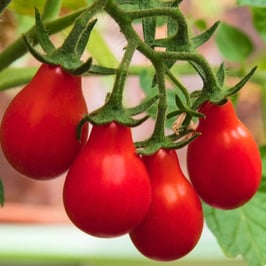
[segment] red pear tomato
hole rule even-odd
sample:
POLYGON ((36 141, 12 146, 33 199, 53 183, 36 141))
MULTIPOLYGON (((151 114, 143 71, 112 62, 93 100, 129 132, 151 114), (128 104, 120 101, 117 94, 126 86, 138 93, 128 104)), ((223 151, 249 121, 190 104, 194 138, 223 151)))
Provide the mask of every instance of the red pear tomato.
POLYGON ((151 190, 149 176, 143 163, 135 151, 130 128, 114 122, 103 125, 94 125, 87 143, 71 167, 66 178, 63 191, 63 198, 65 210, 71 220, 78 228, 91 235, 99 237, 115 237, 127 233, 140 223, 145 216, 149 208, 151 199, 151 190))
POLYGON ((34 77, 28 85, 19 92, 11 102, 5 113, 1 124, 0 137, 2 148, 6 158, 15 169, 26 176, 36 179, 49 179, 59 175, 67 170, 75 158, 85 142, 87 137, 87 124, 82 130, 81 138, 79 141, 76 135, 76 129, 79 122, 87 111, 86 104, 81 89, 81 78, 67 73, 59 66, 55 66, 42 64, 34 77))
POLYGON ((202 134, 188 146, 187 157, 187 165, 190 179, 201 198, 208 204, 214 207, 225 209, 231 209, 236 208, 244 204, 251 199, 257 190, 261 180, 262 170, 262 165, 259 151, 255 141, 247 127, 238 119, 231 101, 227 101, 226 104, 219 106, 208 102, 203 105, 200 110, 206 117, 200 119, 197 131, 202 134))
POLYGON ((177 259, 189 253, 196 245, 201 235, 203 227, 203 214, 200 200, 192 186, 182 173, 175 150, 169 150, 161 149, 154 154, 147 156, 143 156, 143 160, 150 176, 152 191, 152 199, 150 208, 148 213, 144 220, 135 228, 130 233, 130 238, 137 249, 145 256, 152 259, 162 261, 168 261, 177 259))

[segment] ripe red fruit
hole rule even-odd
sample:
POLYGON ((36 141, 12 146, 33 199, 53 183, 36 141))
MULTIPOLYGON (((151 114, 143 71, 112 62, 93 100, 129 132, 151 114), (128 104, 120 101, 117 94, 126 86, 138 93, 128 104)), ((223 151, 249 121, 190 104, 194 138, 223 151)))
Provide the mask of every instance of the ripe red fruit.
POLYGON ((4 115, 1 126, 0 135, 1 143, 4 154, 11 165, 19 172, 29 177, 36 179, 49 179, 57 176, 67 170, 79 152, 86 140, 88 129, 86 124, 83 128, 80 141, 76 135, 76 129, 79 122, 87 111, 86 104, 81 89, 81 78, 67 73, 59 66, 42 64, 40 68, 30 83, 17 94, 8 107, 4 115))
POLYGON ((203 105, 200 110, 207 117, 199 119, 199 124, 196 130, 202 134, 188 146, 187 157, 187 165, 190 178, 192 183, 202 199, 211 206, 223 209, 231 209, 239 207, 249 201, 256 192, 260 184, 262 172, 262 165, 259 151, 256 143, 249 130, 237 117, 231 101, 229 101, 225 104, 220 106, 208 102, 203 105))
POLYGON ((139 157, 135 152, 135 148, 133 144, 130 128, 120 124, 114 122, 104 125, 97 125, 93 126, 88 142, 71 167, 65 181, 63 193, 63 197, 65 209, 69 217, 76 226, 88 234, 99 237, 115 237, 127 233, 140 223, 145 216, 149 208, 151 199, 151 191, 149 177, 143 163, 139 157))
POLYGON ((169 150, 161 149, 154 154, 149 156, 143 156, 143 160, 147 169, 151 179, 152 195, 152 202, 148 213, 144 220, 135 228, 130 233, 130 237, 136 248, 145 256, 155 260, 166 261, 175 260, 189 253, 196 245, 201 235, 203 227, 203 216, 201 204, 198 196, 193 188, 181 171, 175 150, 169 150))

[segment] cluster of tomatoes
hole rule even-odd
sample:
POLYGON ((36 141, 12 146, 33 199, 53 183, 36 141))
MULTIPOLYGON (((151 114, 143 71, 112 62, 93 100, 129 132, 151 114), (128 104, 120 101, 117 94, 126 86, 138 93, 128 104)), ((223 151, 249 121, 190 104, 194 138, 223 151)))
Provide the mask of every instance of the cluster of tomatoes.
POLYGON ((201 235, 203 226, 203 212, 200 198, 211 206, 224 209, 236 208, 247 202, 255 193, 259 185, 261 176, 261 164, 260 155, 255 142, 248 130, 237 118, 230 101, 221 106, 205 103, 200 110, 206 117, 201 118, 197 129, 202 135, 188 145, 187 165, 191 183, 182 173, 176 152, 162 148, 152 155, 137 155, 129 127, 113 122, 102 125, 94 125, 87 141, 88 124, 83 125, 79 140, 77 136, 77 125, 88 111, 81 90, 81 78, 68 74, 59 66, 43 64, 29 84, 17 94, 6 110, 2 121, 0 133, 2 149, 9 163, 22 174, 38 180, 51 179, 67 171, 63 192, 63 201, 67 215, 76 226, 88 234, 99 237, 112 237, 128 234, 138 250, 147 257, 157 260, 175 260, 189 253, 196 245, 201 235))

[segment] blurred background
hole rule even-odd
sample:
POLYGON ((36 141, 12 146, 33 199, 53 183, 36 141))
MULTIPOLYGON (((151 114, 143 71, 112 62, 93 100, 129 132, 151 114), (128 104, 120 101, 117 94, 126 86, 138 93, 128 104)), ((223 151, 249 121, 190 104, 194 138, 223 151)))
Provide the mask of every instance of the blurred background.
MULTIPOLYGON (((159 265, 163 263, 155 263, 139 255, 126 236, 115 239, 96 239, 81 232, 71 224, 63 209, 62 200, 62 188, 64 181, 64 175, 52 180, 39 182, 23 176, 14 170, 6 161, 0 149, 0 176, 5 189, 5 202, 4 207, 0 209, 0 266, 9 265, 123 265, 159 265)), ((218 20, 225 22, 242 30, 251 38, 254 47, 248 58, 248 67, 265 53, 265 42, 254 26, 252 13, 248 7, 238 6, 236 1, 232 0, 213 1, 209 0, 184 0, 180 6, 194 31, 198 32, 201 27, 208 27, 218 20)), ((241 91, 236 107, 240 119, 250 128, 258 143, 264 143, 265 137, 263 101, 264 97, 262 88, 256 83, 251 81, 241 91)), ((21 34, 34 24, 32 1, 14 1, 2 15, 0 21, 0 53, 18 38, 21 34)), ((226 258, 209 230, 205 227, 203 236, 195 249, 186 258, 168 265, 214 265, 246 265, 240 258, 232 260, 226 258)), ((84 94, 90 111, 94 110, 102 105, 106 95, 112 86, 113 78, 109 77, 102 78, 90 76, 83 79, 84 94)), ((110 18, 102 16, 97 29, 103 41, 108 45, 108 49, 117 60, 121 58, 123 48, 126 43, 115 24, 110 18)), ((242 60, 227 60, 221 49, 218 34, 200 48, 199 52, 203 54, 212 65, 217 66, 224 60, 228 68, 235 68, 241 72, 244 65, 242 60)), ((126 105, 133 106, 143 98, 143 93, 137 77, 129 77, 124 100, 126 105)), ((0 120, 12 97, 23 87, 19 86, 11 89, 0 91, 0 120)), ((149 120, 141 126, 133 129, 134 140, 139 140, 149 136, 154 121, 149 120)), ((192 91, 200 86, 200 80, 191 74, 181 76, 182 80, 192 91)), ((38 66, 39 64, 32 56, 26 55, 13 64, 17 66, 38 66)), ((185 159, 186 147, 178 151, 183 171, 186 175, 185 159)), ((136 65, 147 64, 146 59, 137 53, 133 61, 136 65)), ((72 7, 69 3, 64 6, 63 12, 69 12, 80 7, 72 2, 72 7)), ((227 81, 228 85, 236 83, 239 78, 232 72, 227 81)), ((53 37, 55 42, 59 44, 63 38, 64 32, 53 37)), ((162 34, 166 28, 162 27, 157 33, 162 34)), ((89 47, 88 54, 94 49, 89 47)), ((97 58, 105 57, 104 53, 97 58)), ((35 2, 41 5, 43 1, 35 2)))

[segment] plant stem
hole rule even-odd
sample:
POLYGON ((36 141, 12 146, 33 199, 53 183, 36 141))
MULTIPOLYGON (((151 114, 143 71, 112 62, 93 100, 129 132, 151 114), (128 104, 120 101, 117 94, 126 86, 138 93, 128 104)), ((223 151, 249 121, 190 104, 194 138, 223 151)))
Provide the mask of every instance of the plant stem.
MULTIPOLYGON (((0 55, 0 71, 7 67, 8 66, 27 52, 26 46, 24 45, 24 41, 22 37, 19 37, 16 41, 3 51, 0 55)), ((50 35, 59 32, 72 24, 75 19, 86 9, 84 8, 78 10, 63 17, 61 17, 55 20, 45 23, 45 26, 50 35)), ((34 44, 38 43, 37 42, 35 31, 35 27, 33 27, 25 33, 26 36, 30 39, 31 39, 34 44)))
POLYGON ((141 39, 135 31, 131 24, 132 20, 134 20, 134 18, 129 15, 131 13, 125 11, 117 6, 115 2, 113 0, 109 0, 107 5, 106 5, 105 9, 110 16, 115 20, 120 27, 121 30, 128 42, 134 41, 137 45, 137 49, 144 55, 153 62, 153 60, 157 58, 156 52, 149 46, 141 40, 141 39))
POLYGON ((0 72, 0 91, 1 91, 23 85, 29 81, 37 71, 37 67, 24 67, 22 68, 7 68, 0 72))
POLYGON ((53 19, 57 17, 60 11, 62 3, 62 0, 46 0, 46 1, 43 12, 42 16, 42 20, 44 21, 48 21, 53 19))
POLYGON ((183 15, 178 8, 163 8, 159 7, 161 8, 153 8, 142 10, 134 11, 130 11, 129 10, 128 15, 132 21, 138 19, 147 17, 166 16, 170 18, 177 23, 178 27, 178 36, 182 41, 183 43, 188 44, 189 42, 189 38, 187 24, 183 15))
POLYGON ((179 88, 185 97, 186 99, 187 104, 189 105, 191 104, 190 97, 190 96, 187 90, 183 84, 177 79, 169 69, 167 69, 166 72, 166 74, 171 81, 179 88))
POLYGON ((164 76, 165 72, 165 69, 163 61, 159 61, 155 66, 156 72, 156 76, 159 94, 159 98, 158 107, 155 125, 154 130, 152 134, 152 138, 159 142, 164 141, 165 139, 165 133, 164 131, 165 127, 165 123, 167 107, 167 100, 165 84, 164 76))
POLYGON ((158 53, 161 58, 178 60, 183 61, 191 61, 196 64, 201 68, 205 75, 204 76, 204 81, 203 79, 204 85, 203 90, 213 91, 216 90, 220 90, 220 87, 215 74, 210 66, 204 57, 199 54, 190 52, 158 52, 158 53))
POLYGON ((122 60, 117 71, 116 77, 111 95, 110 94, 109 103, 110 103, 114 104, 114 106, 120 106, 121 108, 122 103, 122 99, 125 82, 128 74, 128 70, 133 56, 136 49, 137 45, 134 41, 130 41, 127 46, 122 60))

